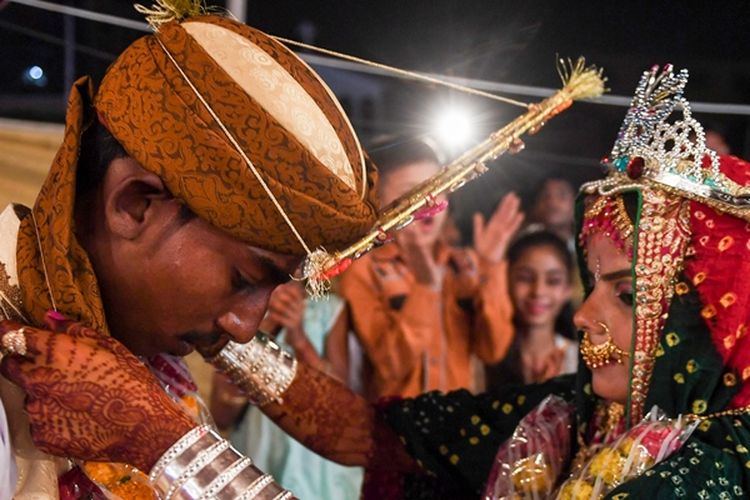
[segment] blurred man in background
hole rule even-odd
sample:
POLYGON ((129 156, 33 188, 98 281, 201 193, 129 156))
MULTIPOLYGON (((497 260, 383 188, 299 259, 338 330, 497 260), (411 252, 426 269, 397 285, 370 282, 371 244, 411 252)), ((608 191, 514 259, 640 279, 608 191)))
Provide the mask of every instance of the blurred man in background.
MULTIPOLYGON (((470 360, 474 354, 485 362, 495 362, 504 356, 512 338, 511 307, 507 292, 504 254, 508 242, 522 221, 518 198, 512 194, 505 197, 488 223, 479 215, 475 220, 474 250, 452 249, 441 238, 446 211, 437 211, 415 222, 398 234, 395 244, 386 245, 356 261, 342 277, 342 292, 350 307, 354 330, 362 346, 369 365, 365 378, 366 394, 372 399, 388 395, 411 396, 430 390, 448 390, 474 387, 470 360)), ((420 140, 408 139, 372 150, 372 159, 379 166, 381 178, 380 203, 384 206, 440 170, 440 165, 434 150, 420 140)), ((436 199, 435 206, 445 206, 445 199, 436 199)))

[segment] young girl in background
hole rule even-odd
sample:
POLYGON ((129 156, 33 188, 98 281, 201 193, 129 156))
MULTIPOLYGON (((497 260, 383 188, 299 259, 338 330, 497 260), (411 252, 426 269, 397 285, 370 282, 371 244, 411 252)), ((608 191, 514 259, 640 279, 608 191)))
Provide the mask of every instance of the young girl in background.
POLYGON ((515 337, 507 356, 500 363, 487 367, 486 386, 491 390, 511 384, 522 384, 537 383, 562 374, 576 372, 579 346, 570 337, 573 330, 569 302, 572 290, 573 258, 565 243, 558 236, 548 231, 535 231, 522 236, 512 244, 507 253, 509 290, 514 310, 515 337))

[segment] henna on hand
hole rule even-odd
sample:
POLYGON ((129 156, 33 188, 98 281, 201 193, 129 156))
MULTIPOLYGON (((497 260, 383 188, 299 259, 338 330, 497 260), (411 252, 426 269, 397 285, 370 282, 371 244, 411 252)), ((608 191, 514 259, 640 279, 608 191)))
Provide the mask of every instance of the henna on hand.
POLYGON ((283 397, 283 404, 272 403, 262 407, 263 412, 272 419, 286 432, 316 453, 344 465, 386 468, 394 470, 411 470, 416 466, 396 435, 380 417, 373 406, 339 382, 299 362, 295 379, 283 397))
MULTIPOLYGON (((7 355, 2 360, 0 370, 4 376, 22 388, 27 394, 25 408, 30 422, 32 439, 38 448, 53 455, 87 460, 130 463, 146 473, 164 452, 183 435, 196 425, 165 392, 146 366, 120 343, 80 324, 54 318, 48 323, 59 332, 28 327, 24 329, 28 351, 25 356, 7 355)), ((23 325, 4 320, 0 325, 0 336, 23 325)))

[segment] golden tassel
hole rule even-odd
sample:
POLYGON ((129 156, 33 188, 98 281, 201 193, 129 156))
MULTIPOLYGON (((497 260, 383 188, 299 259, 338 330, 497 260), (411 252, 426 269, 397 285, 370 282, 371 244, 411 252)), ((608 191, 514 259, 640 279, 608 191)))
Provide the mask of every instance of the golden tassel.
POLYGON ((155 2, 150 8, 140 4, 134 4, 135 11, 145 15, 147 23, 156 31, 164 24, 174 21, 181 21, 187 18, 207 14, 211 9, 207 8, 203 0, 155 0, 155 2))

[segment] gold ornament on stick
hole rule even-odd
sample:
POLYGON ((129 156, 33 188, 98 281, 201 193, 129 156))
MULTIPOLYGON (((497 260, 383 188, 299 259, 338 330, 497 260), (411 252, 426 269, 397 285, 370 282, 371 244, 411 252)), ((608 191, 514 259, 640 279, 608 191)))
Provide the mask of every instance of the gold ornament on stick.
POLYGON ((488 170, 487 165, 517 144, 522 135, 537 133, 548 120, 570 107, 573 101, 600 96, 605 92, 603 70, 587 65, 582 57, 575 61, 559 59, 558 70, 563 82, 563 87, 545 100, 528 105, 528 111, 492 134, 482 142, 466 152, 439 172, 382 209, 377 222, 370 232, 346 249, 330 254, 322 249, 313 252, 306 261, 304 270, 308 292, 313 298, 324 296, 330 285, 330 279, 345 270, 352 262, 371 250, 389 240, 392 234, 418 218, 428 216, 445 207, 435 202, 439 195, 455 191, 488 170))

